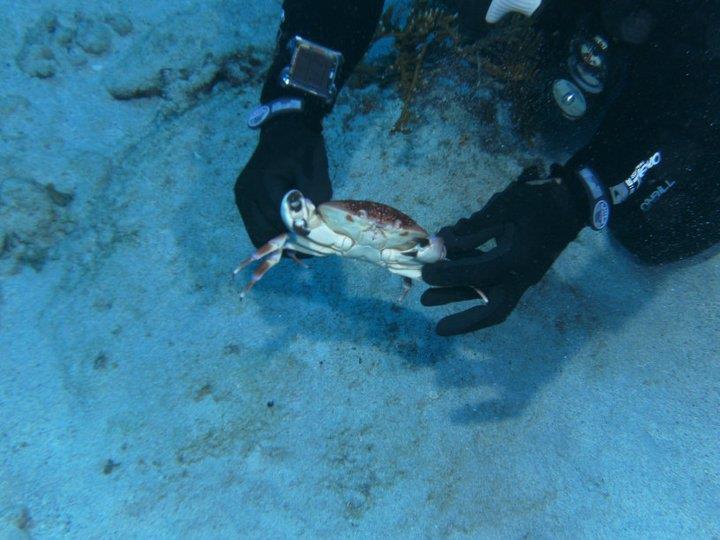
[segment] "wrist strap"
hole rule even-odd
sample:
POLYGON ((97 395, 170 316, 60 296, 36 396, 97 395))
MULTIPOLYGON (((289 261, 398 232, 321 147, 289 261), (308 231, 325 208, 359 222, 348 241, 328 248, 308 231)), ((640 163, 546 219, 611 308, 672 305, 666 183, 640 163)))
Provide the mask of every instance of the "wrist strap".
POLYGON ((582 185, 587 195, 590 210, 589 225, 595 230, 600 230, 606 227, 609 221, 611 212, 611 201, 609 192, 593 170, 588 167, 584 167, 575 172, 582 185))
POLYGON ((302 113, 304 110, 304 102, 301 98, 293 97, 283 97, 258 106, 253 109, 248 116, 247 123, 248 127, 252 129, 258 129, 265 123, 271 119, 283 114, 292 113, 302 113))

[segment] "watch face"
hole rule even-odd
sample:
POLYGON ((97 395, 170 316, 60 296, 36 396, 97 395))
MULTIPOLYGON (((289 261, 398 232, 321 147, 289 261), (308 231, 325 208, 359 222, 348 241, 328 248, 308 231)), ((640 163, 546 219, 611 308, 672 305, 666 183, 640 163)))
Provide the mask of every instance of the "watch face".
POLYGON ((609 203, 605 200, 597 200, 594 205, 592 216, 592 227, 596 230, 600 230, 604 228, 607 224, 609 220, 610 214, 610 207, 609 203))

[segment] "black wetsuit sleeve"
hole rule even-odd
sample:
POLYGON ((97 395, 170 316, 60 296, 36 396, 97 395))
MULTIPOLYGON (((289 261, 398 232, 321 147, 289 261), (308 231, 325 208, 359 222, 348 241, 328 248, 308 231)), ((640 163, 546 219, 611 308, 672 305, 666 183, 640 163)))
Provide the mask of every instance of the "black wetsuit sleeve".
POLYGON ((720 91, 717 60, 708 59, 701 45, 679 40, 675 39, 668 45, 650 47, 636 58, 626 87, 621 97, 609 111, 589 145, 579 151, 568 163, 569 167, 591 166, 608 187, 621 183, 635 173, 642 175, 640 188, 624 202, 614 206, 610 223, 611 229, 620 242, 646 262, 659 263, 677 260, 693 255, 720 241, 720 91), (650 167, 643 167, 657 152, 661 160, 650 167))
POLYGON ((284 16, 280 29, 275 56, 262 91, 261 99, 263 103, 279 97, 297 95, 306 98, 307 119, 318 124, 329 109, 321 100, 309 97, 294 90, 282 87, 278 82, 282 69, 290 63, 290 53, 287 47, 288 40, 297 35, 343 54, 344 59, 342 68, 336 81, 339 90, 368 48, 382 13, 383 0, 356 0, 349 2, 334 0, 285 0, 283 4, 284 16))

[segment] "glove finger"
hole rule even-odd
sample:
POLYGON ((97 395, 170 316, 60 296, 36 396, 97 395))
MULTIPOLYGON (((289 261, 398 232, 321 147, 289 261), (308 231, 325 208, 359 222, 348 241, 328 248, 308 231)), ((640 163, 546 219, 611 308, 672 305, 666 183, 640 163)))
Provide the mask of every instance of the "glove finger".
POLYGON ((280 212, 281 202, 286 193, 295 186, 294 175, 288 171, 279 170, 275 169, 267 173, 256 186, 250 189, 256 190, 251 196, 258 210, 258 214, 261 218, 267 228, 271 230, 274 236, 285 231, 285 226, 282 220, 280 212))
POLYGON ((238 176, 234 187, 235 203, 240 212, 246 231, 251 241, 256 248, 264 243, 265 231, 263 231, 264 218, 260 213, 254 201, 251 199, 248 184, 248 174, 247 168, 238 176))
POLYGON ((465 252, 474 250, 486 243, 493 238, 499 238, 504 234, 505 225, 494 225, 474 231, 476 232, 465 234, 456 234, 452 228, 449 230, 445 229, 437 233, 443 238, 447 252, 451 255, 455 252, 465 252))
POLYGON ((486 328, 503 322, 511 312, 514 305, 509 306, 506 301, 506 296, 501 287, 495 287, 486 291, 489 301, 487 304, 479 305, 455 314, 446 317, 440 320, 436 326, 436 331, 439 336, 450 336, 462 334, 486 328))
POLYGON ((261 205, 257 210, 256 214, 257 218, 256 223, 256 227, 258 231, 258 237, 262 237, 264 242, 284 232, 287 232, 285 225, 281 218, 279 206, 273 211, 272 206, 268 205, 261 205))
POLYGON ((304 196, 308 198, 316 205, 329 201, 332 197, 332 188, 327 171, 316 171, 313 176, 309 176, 300 170, 298 170, 296 178, 296 187, 302 192, 304 196))
POLYGON ((476 306, 462 312, 451 315, 440 320, 436 326, 436 333, 441 336, 447 337, 467 333, 482 328, 484 320, 492 309, 487 305, 482 306, 476 306))
POLYGON ((295 164, 294 170, 296 187, 307 197, 311 199, 316 205, 330 200, 332 196, 332 190, 328 170, 328 160, 323 138, 319 135, 317 140, 310 146, 306 150, 302 160, 295 164))
POLYGON ((429 307, 443 305, 450 303, 475 299, 479 298, 478 294, 472 287, 440 287, 436 288, 430 288, 423 292, 420 300, 422 305, 429 307))
POLYGON ((258 183, 251 184, 247 183, 237 184, 235 189, 236 203, 240 211, 247 232, 255 246, 259 247, 272 238, 285 231, 285 227, 280 216, 280 205, 274 203, 268 190, 262 179, 258 183))
POLYGON ((297 176, 296 172, 292 166, 285 164, 285 166, 277 168, 268 168, 262 178, 258 186, 259 191, 256 199, 263 202, 262 207, 266 207, 275 214, 279 215, 281 202, 286 193, 297 186, 297 176))
POLYGON ((476 231, 490 227, 498 226, 511 220, 515 216, 509 211, 507 203, 503 201, 506 196, 506 192, 500 192, 493 195, 478 212, 474 212, 470 218, 460 219, 452 229, 457 235, 462 236, 475 233, 476 231))
POLYGON ((482 255, 464 257, 454 260, 444 260, 422 266, 422 278, 429 285, 439 287, 457 287, 470 286, 481 287, 499 283, 510 270, 510 260, 507 247, 500 247, 482 255))
POLYGON ((284 230, 284 225, 278 215, 277 221, 268 220, 264 213, 251 201, 245 208, 242 215, 246 230, 254 246, 259 247, 261 246, 284 230))
POLYGON ((536 164, 525 167, 518 176, 516 180, 519 183, 525 183, 537 180, 543 177, 542 172, 539 165, 536 164))

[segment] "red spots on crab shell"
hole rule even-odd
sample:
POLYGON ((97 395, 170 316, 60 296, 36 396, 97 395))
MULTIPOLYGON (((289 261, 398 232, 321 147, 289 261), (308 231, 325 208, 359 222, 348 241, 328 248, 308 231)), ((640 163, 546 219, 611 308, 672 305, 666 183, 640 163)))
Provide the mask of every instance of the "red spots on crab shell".
POLYGON ((349 222, 354 222, 354 221, 353 217, 349 214, 346 214, 345 219, 349 222))
MULTIPOLYGON (((394 225, 400 228, 425 233, 424 229, 417 224, 414 220, 402 212, 390 206, 371 201, 353 200, 334 200, 323 204, 346 211, 348 214, 345 219, 350 222, 354 222, 353 215, 360 216, 364 213, 368 219, 382 225, 394 225)), ((406 230, 399 234, 404 236, 409 234, 406 230)))

